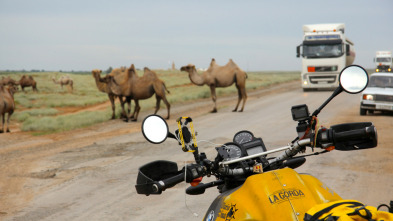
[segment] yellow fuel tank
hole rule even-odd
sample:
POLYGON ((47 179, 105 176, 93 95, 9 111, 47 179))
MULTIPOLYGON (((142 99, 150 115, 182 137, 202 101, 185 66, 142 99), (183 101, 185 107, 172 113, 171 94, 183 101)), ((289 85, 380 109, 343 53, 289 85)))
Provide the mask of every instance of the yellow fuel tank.
POLYGON ((303 220, 305 213, 312 207, 317 204, 340 200, 342 198, 316 178, 307 174, 299 174, 292 169, 285 168, 248 177, 243 185, 235 189, 223 193, 217 197, 208 210, 204 218, 205 221, 217 220, 221 221, 248 220, 274 221, 281 220, 303 220))

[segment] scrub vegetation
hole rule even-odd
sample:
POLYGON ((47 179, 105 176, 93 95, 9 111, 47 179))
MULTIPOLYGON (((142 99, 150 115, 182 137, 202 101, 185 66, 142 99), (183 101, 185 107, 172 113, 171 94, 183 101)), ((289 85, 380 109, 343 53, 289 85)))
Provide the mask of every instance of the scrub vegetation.
MULTIPOLYGON (((79 73, 49 72, 0 72, 0 78, 8 76, 16 80, 20 79, 22 75, 28 75, 33 77, 37 83, 38 92, 34 92, 31 87, 24 90, 27 92, 18 91, 15 95, 16 108, 11 121, 19 124, 22 131, 32 131, 36 134, 50 133, 76 129, 88 126, 109 120, 112 111, 108 102, 108 95, 99 91, 90 72, 79 73), (72 77, 74 84, 74 90, 70 93, 66 87, 62 88, 57 84, 53 84, 53 78, 59 79, 62 75, 72 77)), ((170 93, 166 97, 173 108, 178 103, 189 102, 198 99, 210 99, 210 89, 206 86, 197 86, 192 84, 189 79, 188 73, 177 70, 154 70, 165 83, 170 93)), ((246 83, 247 92, 263 88, 272 85, 290 81, 299 80, 300 76, 300 72, 287 72, 266 71, 262 72, 247 72, 248 77, 246 83)), ((216 93, 220 96, 225 95, 238 94, 235 85, 227 88, 218 88, 216 93)), ((145 110, 153 109, 155 105, 155 99, 149 99, 140 101, 141 107, 145 110)), ((120 112, 120 105, 116 99, 116 117, 119 118, 120 112)), ((138 74, 142 77, 143 71, 137 70, 138 74)))

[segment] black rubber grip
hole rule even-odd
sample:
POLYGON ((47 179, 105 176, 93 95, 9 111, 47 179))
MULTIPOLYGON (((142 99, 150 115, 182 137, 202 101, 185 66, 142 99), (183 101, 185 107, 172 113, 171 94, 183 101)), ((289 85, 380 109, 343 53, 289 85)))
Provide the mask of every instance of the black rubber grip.
POLYGON ((165 184, 163 185, 159 182, 161 189, 162 190, 164 190, 173 186, 181 182, 183 182, 185 177, 184 176, 184 172, 181 173, 175 176, 162 180, 162 182, 165 184))
POLYGON ((347 140, 351 140, 359 138, 367 138, 373 136, 375 133, 374 127, 372 126, 368 127, 366 127, 361 129, 357 129, 348 131, 340 132, 335 132, 334 135, 334 142, 338 142, 347 140))

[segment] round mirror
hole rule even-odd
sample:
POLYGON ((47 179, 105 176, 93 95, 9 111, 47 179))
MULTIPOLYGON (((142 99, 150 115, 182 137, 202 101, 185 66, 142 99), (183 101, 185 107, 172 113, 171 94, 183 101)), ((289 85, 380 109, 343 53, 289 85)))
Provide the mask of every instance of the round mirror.
POLYGON ((353 94, 359 93, 364 90, 367 86, 368 82, 368 75, 365 69, 360 66, 354 65, 353 65, 345 67, 340 74, 339 80, 340 82, 341 87, 347 92, 353 94))
POLYGON ((166 140, 169 130, 168 126, 165 120, 161 117, 157 115, 150 115, 146 117, 142 123, 142 132, 144 136, 148 141, 152 143, 157 144, 164 142, 166 140))

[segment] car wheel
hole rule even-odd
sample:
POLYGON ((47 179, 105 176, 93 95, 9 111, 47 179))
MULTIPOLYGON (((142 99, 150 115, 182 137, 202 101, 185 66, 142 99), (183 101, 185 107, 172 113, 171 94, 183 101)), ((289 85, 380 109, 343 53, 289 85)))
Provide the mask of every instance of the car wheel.
POLYGON ((374 113, 374 110, 368 110, 369 113, 372 114, 374 113))
POLYGON ((367 111, 368 110, 360 108, 360 115, 366 115, 367 111))

